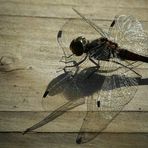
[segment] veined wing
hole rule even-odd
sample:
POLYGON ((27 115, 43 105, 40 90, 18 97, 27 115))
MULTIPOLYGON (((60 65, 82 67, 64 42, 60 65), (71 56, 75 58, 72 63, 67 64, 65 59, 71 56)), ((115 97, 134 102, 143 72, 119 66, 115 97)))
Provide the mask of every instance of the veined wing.
POLYGON ((129 50, 133 52, 144 56, 148 56, 148 37, 147 33, 143 30, 142 24, 137 19, 132 16, 120 15, 121 16, 116 16, 113 21, 110 28, 109 29, 109 38, 115 42, 122 48, 128 49, 129 50))
MULTIPOLYGON (((77 138, 77 143, 84 143, 89 141, 94 138, 108 126, 117 115, 121 112, 125 105, 127 105, 131 100, 134 96, 137 90, 138 81, 140 78, 137 74, 130 70, 123 67, 112 73, 114 74, 106 74, 105 79, 102 85, 102 87, 100 91, 98 91, 98 96, 96 97, 97 94, 95 94, 89 98, 88 97, 87 104, 88 111, 87 113, 77 138)), ((95 82, 98 83, 100 82, 95 82)))
POLYGON ((87 25, 83 22, 81 20, 69 19, 70 20, 66 21, 59 31, 57 35, 57 40, 59 45, 63 52, 63 55, 61 60, 59 61, 63 62, 67 65, 73 65, 74 62, 78 62, 82 60, 86 55, 84 53, 83 56, 76 56, 73 54, 72 53, 69 47, 72 40, 78 37, 79 36, 85 36, 85 33, 89 35, 88 36, 91 34, 94 34, 90 31, 92 30, 90 26, 89 28, 88 25, 87 25), (89 30, 85 32, 85 29, 87 29, 89 30))
POLYGON ((79 56, 74 56, 69 48, 69 46, 72 40, 80 36, 84 36, 86 39, 90 40, 90 41, 100 37, 102 36, 107 37, 107 33, 105 31, 90 20, 85 17, 79 12, 75 9, 73 7, 73 10, 82 18, 80 19, 70 19, 62 26, 57 35, 57 40, 59 44, 59 45, 63 51, 64 55, 62 59, 62 61, 70 64, 70 62, 72 63, 74 61, 79 61, 85 57, 85 54, 82 54, 84 55, 77 57, 79 56))
POLYGON ((39 122, 35 124, 29 128, 28 128, 22 133, 24 134, 31 131, 36 129, 52 121, 63 114, 69 110, 74 108, 85 103, 85 101, 82 93, 76 81, 77 81, 75 77, 71 77, 73 76, 69 73, 66 73, 59 76, 59 77, 51 81, 48 86, 43 96, 43 106, 46 111, 47 111, 50 106, 52 99, 57 99, 61 98, 65 99, 66 97, 65 103, 59 107, 42 120, 39 122), (50 96, 48 98, 44 98, 48 95, 50 96))
POLYGON ((80 71, 77 75, 73 76, 73 74, 69 73, 65 73, 52 80, 49 84, 43 96, 44 97, 42 102, 44 110, 48 111, 52 109, 49 109, 50 106, 51 108, 51 102, 56 100, 52 100, 54 99, 60 99, 65 100, 63 104, 55 110, 42 120, 31 127, 26 129, 24 132, 24 134, 31 131, 36 129, 52 121, 61 115, 69 110, 74 108, 85 103, 85 98, 88 96, 90 96, 95 92, 100 89, 100 87, 99 83, 94 83, 97 81, 102 82, 100 81, 104 79, 104 77, 99 76, 94 75, 94 79, 93 80, 87 79, 87 77, 90 73, 89 70, 80 70, 80 71), (48 96, 46 99, 45 97, 48 95, 48 96))
POLYGON ((95 30, 103 37, 104 37, 108 38, 108 34, 101 28, 94 23, 83 15, 79 12, 78 13, 78 9, 77 11, 74 7, 73 9, 82 19, 84 21, 87 23, 95 30))

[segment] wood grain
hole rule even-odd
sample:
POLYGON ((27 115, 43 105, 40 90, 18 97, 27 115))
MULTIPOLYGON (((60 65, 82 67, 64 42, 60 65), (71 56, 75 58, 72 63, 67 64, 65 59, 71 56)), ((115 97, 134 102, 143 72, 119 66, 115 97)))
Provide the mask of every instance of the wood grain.
POLYGON ((101 134, 93 140, 88 143, 90 144, 86 143, 81 145, 76 145, 75 140, 75 139, 77 135, 76 133, 45 133, 31 134, 25 135, 25 136, 20 133, 0 133, 0 145, 4 146, 2 147, 5 148, 34 148, 34 147, 38 148, 40 147, 45 148, 49 147, 60 148, 70 148, 68 147, 75 148, 96 148, 100 147, 107 148, 111 146, 113 147, 111 148, 133 148, 131 147, 138 148, 146 148, 148 143, 147 141, 148 135, 144 133, 143 134, 121 133, 105 133, 101 134))
MULTIPOLYGON (((59 29, 66 20, 64 19, 46 19, 42 18, 10 17, 4 16, 0 18, 0 26, 1 30, 0 33, 1 39, 0 52, 2 58, 0 68, 0 84, 1 82, 0 91, 1 99, 0 110, 3 111, 41 111, 45 109, 42 107, 42 96, 45 90, 48 83, 59 74, 55 71, 60 67, 65 66, 61 63, 59 63, 59 58, 60 60, 62 54, 62 50, 58 48, 58 45, 56 39, 56 35, 59 29)), ((147 96, 147 86, 145 85, 140 87, 136 95, 132 102, 126 107, 126 110, 136 110, 140 108, 143 110, 147 110, 147 97, 140 97, 143 96, 147 96)), ((49 103, 45 108, 50 111, 56 109, 56 107, 63 104, 66 100, 59 98, 62 96, 54 96, 58 99, 47 98, 49 103)), ((146 64, 142 64, 139 68, 138 72, 146 79, 148 73, 146 64)), ((110 21, 96 21, 97 24, 101 25, 106 24, 110 24, 110 21)), ((147 27, 147 21, 142 23, 147 27)), ((81 106, 78 110, 80 110, 81 106)))
MULTIPOLYGON (((5 112, 0 112, 0 131, 5 132, 22 132, 26 129, 30 127, 40 121, 45 117, 51 113, 49 112, 14 112, 9 111, 5 112)), ((122 132, 133 133, 148 132, 148 123, 147 125, 148 119, 148 113, 146 112, 141 111, 137 112, 131 112, 127 111, 129 112, 121 112, 109 125, 103 132, 111 132, 115 133, 122 132)), ((68 112, 60 116, 56 119, 52 121, 44 126, 34 131, 39 132, 77 132, 79 131, 84 117, 86 113, 87 112, 78 111, 74 111, 76 112, 68 112)), ((95 120, 91 119, 94 121, 91 126, 87 131, 92 132, 91 127, 97 128, 96 129, 96 133, 98 128, 94 125, 99 124, 96 122, 102 122, 98 119, 99 120, 95 120)))
MULTIPOLYGON (((142 75, 142 81, 138 87, 138 90, 135 96, 130 103, 125 106, 123 110, 112 122, 105 130, 105 131, 92 141, 83 145, 75 145, 76 132, 78 132, 81 126, 86 110, 86 104, 77 107, 66 113, 42 127, 36 130, 32 133, 27 134, 23 136, 21 132, 41 120, 54 110, 68 101, 60 95, 48 96, 43 104, 42 96, 49 82, 61 74, 56 72, 59 67, 64 67, 63 63, 58 62, 62 55, 62 51, 58 46, 56 39, 57 33, 63 24, 70 18, 72 18, 77 21, 81 21, 79 17, 71 8, 74 7, 87 17, 92 19, 97 24, 102 27, 108 27, 116 14, 129 14, 135 16, 141 21, 146 32, 148 32, 148 0, 126 0, 122 1, 118 0, 112 0, 108 1, 104 0, 90 0, 84 1, 74 0, 57 0, 53 1, 45 0, 27 0, 23 1, 17 0, 0 0, 0 147, 7 148, 12 147, 10 148, 51 147, 60 148, 73 147, 89 147, 96 148, 101 147, 106 148, 110 147, 117 148, 123 147, 146 148, 148 145, 148 91, 147 92, 148 86, 148 67, 146 63, 136 68, 136 71, 142 75)), ((69 35, 73 33, 72 27, 73 28, 81 27, 77 25, 74 25, 70 27, 69 35)), ((92 32, 85 30, 85 33, 89 36, 92 32)))
POLYGON ((127 0, 123 2, 119 0, 113 0, 109 2, 103 1, 104 0, 90 1, 79 1, 57 0, 54 2, 49 1, 45 0, 41 1, 40 0, 34 1, 26 0, 28 1, 22 1, 14 0, 12 1, 1 1, 0 10, 0 14, 3 15, 12 15, 25 16, 46 17, 66 18, 79 17, 73 12, 74 11, 70 8, 75 7, 85 14, 86 15, 92 15, 90 16, 96 19, 109 19, 111 20, 115 15, 120 14, 133 14, 140 19, 146 21, 148 20, 147 11, 148 13, 148 2, 145 0, 140 1, 136 0, 136 1, 133 0, 129 2, 127 0))

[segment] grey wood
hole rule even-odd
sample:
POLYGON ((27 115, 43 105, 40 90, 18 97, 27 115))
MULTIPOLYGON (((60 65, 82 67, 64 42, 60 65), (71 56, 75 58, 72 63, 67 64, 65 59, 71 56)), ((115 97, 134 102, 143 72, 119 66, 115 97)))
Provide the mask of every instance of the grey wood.
POLYGON ((88 143, 87 143, 80 145, 79 145, 75 143, 75 139, 77 135, 76 133, 43 133, 31 134, 23 135, 20 133, 0 133, 0 145, 4 148, 41 148, 39 147, 46 148, 70 148, 68 147, 75 148, 99 148, 97 147, 108 148, 110 147, 115 148, 147 148, 148 142, 148 134, 143 133, 140 134, 136 133, 138 134, 132 133, 134 134, 124 133, 104 133, 99 135, 93 140, 88 143))

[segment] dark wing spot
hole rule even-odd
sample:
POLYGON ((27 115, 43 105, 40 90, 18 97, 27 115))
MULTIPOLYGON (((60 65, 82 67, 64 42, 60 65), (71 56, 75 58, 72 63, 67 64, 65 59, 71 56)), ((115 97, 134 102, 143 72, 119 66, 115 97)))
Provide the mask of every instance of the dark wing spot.
POLYGON ((113 20, 110 26, 111 27, 113 27, 115 24, 115 20, 113 20))
POLYGON ((58 35, 57 33, 57 38, 61 38, 62 34, 62 30, 59 30, 58 35))
POLYGON ((97 106, 100 107, 100 101, 97 101, 97 106))

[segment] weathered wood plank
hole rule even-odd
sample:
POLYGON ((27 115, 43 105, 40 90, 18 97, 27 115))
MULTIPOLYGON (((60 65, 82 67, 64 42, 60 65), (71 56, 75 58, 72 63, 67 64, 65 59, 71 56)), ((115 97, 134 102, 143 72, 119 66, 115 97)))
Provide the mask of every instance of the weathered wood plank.
POLYGON ((37 5, 42 4, 43 6, 45 5, 49 6, 48 5, 54 6, 55 5, 66 6, 64 5, 69 6, 75 6, 73 5, 80 6, 90 6, 94 5, 96 7, 116 7, 114 6, 118 5, 118 7, 123 7, 127 8, 125 7, 131 8, 129 7, 135 8, 133 7, 138 8, 136 7, 141 8, 148 8, 148 2, 145 0, 141 0, 140 2, 137 0, 129 0, 131 1, 126 0, 122 1, 118 0, 112 0, 109 2, 108 2, 101 0, 95 0, 87 1, 81 0, 83 1, 76 0, 72 1, 74 0, 58 0, 52 1, 44 0, 40 1, 42 0, 35 0, 37 1, 31 0, 22 1, 16 0, 8 0, 6 1, 0 0, 0 2, 6 5, 9 4, 16 4, 37 5))
MULTIPOLYGON (((49 112, 0 112, 0 131, 7 132, 23 132, 25 129, 30 127, 35 124, 41 120, 49 114, 49 112)), ((115 133, 122 132, 134 133, 139 132, 148 132, 148 112, 144 112, 140 111, 142 112, 121 112, 109 125, 103 132, 111 132, 115 133)), ((81 126, 84 117, 86 112, 78 112, 74 111, 76 112, 67 112, 49 123, 40 128, 34 131, 39 132, 78 132, 81 126)), ((93 127, 97 130, 97 126, 96 128, 97 122, 103 122, 99 120, 100 119, 94 121, 92 118, 92 125, 88 131, 91 131, 92 126, 93 127)))
MULTIPOLYGON (((66 19, 50 19, 38 18, 34 18, 20 17, 22 18, 17 17, 13 17, 1 16, 0 19, 0 36, 1 46, 7 45, 7 46, 14 42, 14 46, 17 42, 17 46, 20 42, 20 44, 26 44, 26 47, 29 43, 29 46, 39 46, 40 44, 45 45, 46 45, 48 48, 49 44, 51 49, 52 45, 54 49, 56 44, 57 46, 56 37, 57 33, 61 28, 63 24, 68 20, 66 19)), ((106 27, 107 29, 111 23, 111 21, 103 21, 99 20, 101 21, 95 21, 95 23, 102 27, 106 27)), ((78 24, 83 26, 81 27, 84 32, 89 35, 93 33, 99 35, 96 31, 92 32, 91 33, 92 29, 90 31, 88 30, 82 28, 85 23, 78 24)), ((72 33, 73 30, 71 28, 77 29, 75 31, 79 32, 78 31, 80 30, 73 25, 77 25, 75 24, 71 24, 74 26, 69 26, 69 33, 72 33)), ((145 31, 148 31, 148 22, 142 22, 145 31)), ((75 21, 78 23, 81 21, 77 20, 75 21)), ((85 27, 87 27, 86 24, 85 27)))
MULTIPOLYGON (((16 71, 3 74, 0 74, 0 83, 2 84, 0 87, 0 110, 3 111, 40 111, 45 110, 52 111, 56 109, 59 106, 63 105, 67 100, 63 97, 61 95, 57 94, 54 96, 47 97, 47 98, 43 100, 42 97, 47 85, 52 79, 52 78, 56 78, 54 76, 50 77, 43 73, 38 71, 29 70, 27 71, 16 71)), ((144 111, 148 111, 147 94, 148 96, 147 89, 147 79, 143 79, 141 84, 138 88, 138 90, 135 96, 131 102, 123 109, 126 110, 139 110, 139 108, 144 111)), ((86 105, 79 106, 81 107, 74 109, 77 110, 86 110, 86 105)), ((144 74, 147 75, 147 69, 144 74)), ((90 83, 90 87, 91 85, 95 86, 94 85, 90 83)), ((97 91, 99 91, 99 86, 97 91)), ((144 70, 141 71, 144 73, 144 70)))
MULTIPOLYGON (((62 54, 62 49, 59 49, 56 39, 57 33, 60 29, 62 25, 66 22, 66 20, 52 19, 33 18, 29 18, 23 17, 25 18, 12 17, 14 18, 8 17, 0 17, 0 43, 1 41, 0 48, 0 53, 1 57, 3 56, 12 57, 11 62, 13 59, 15 63, 13 65, 17 63, 21 64, 21 63, 25 64, 29 67, 33 64, 37 65, 38 67, 43 67, 41 68, 42 70, 44 66, 44 72, 48 72, 49 73, 48 67, 56 68, 54 67, 60 64, 58 62, 62 54)), ((105 25, 109 26, 111 22, 109 21, 97 21, 95 22, 101 26, 105 25)), ((94 37, 97 37, 98 33, 83 29, 87 35, 88 36, 92 35, 92 33, 95 33, 94 37)), ((145 30, 148 30, 148 22, 143 22, 145 30)), ((10 60, 8 57, 9 62, 7 64, 7 57, 4 65, 9 64, 10 60)), ((1 71, 5 70, 1 65, 1 71)), ((71 34, 73 30, 71 29, 70 30, 69 34, 71 34)), ((17 66, 20 68, 26 68, 22 66, 17 66)), ((75 27, 73 23, 73 27, 70 28, 75 27)), ((5 68, 9 68, 9 65, 8 67, 5 68)), ((10 68, 11 70, 11 65, 10 68)))
POLYGON ((138 134, 118 133, 105 133, 101 134, 98 136, 93 140, 88 143, 82 144, 83 145, 78 145, 75 143, 75 139, 77 135, 76 133, 45 133, 29 134, 24 136, 19 133, 0 133, 0 145, 4 148, 41 148, 39 147, 45 148, 49 147, 56 148, 70 148, 68 147, 75 148, 96 148, 100 147, 107 148, 111 146, 113 148, 147 148, 148 142, 148 134, 142 134, 136 133, 138 134))
MULTIPOLYGON (((0 81, 0 131, 5 133, 0 133, 0 146, 8 148, 11 147, 19 148, 24 147, 64 147, 97 147, 132 147, 143 148, 148 146, 148 135, 143 133, 148 133, 148 120, 147 85, 148 83, 147 78, 148 72, 146 64, 136 69, 145 79, 141 84, 135 98, 124 108, 124 112, 120 113, 106 129, 103 134, 101 134, 92 142, 80 146, 75 144, 75 140, 76 134, 63 132, 78 132, 81 126, 86 109, 86 105, 79 106, 71 111, 69 111, 36 131, 42 133, 33 133, 24 135, 14 132, 21 132, 39 121, 48 115, 52 111, 67 101, 66 99, 58 96, 53 97, 47 97, 47 102, 42 104, 42 96, 48 82, 50 81, 58 75, 55 69, 64 65, 58 62, 63 52, 58 47, 56 40, 56 35, 62 25, 69 18, 79 18, 72 9, 72 7, 76 7, 79 11, 90 18, 97 19, 96 23, 103 27, 104 23, 108 27, 113 17, 118 14, 131 14, 143 21, 144 28, 148 31, 148 1, 144 0, 139 1, 137 0, 127 0, 123 1, 117 0, 112 0, 108 2, 103 0, 80 1, 76 0, 57 0, 53 1, 45 0, 27 0, 23 1, 15 0, 8 0, 6 1, 0 0, 0 81), (62 133, 45 133, 47 132, 60 132, 62 133), (50 112, 41 112, 45 110, 50 112), (130 112, 129 110, 134 110, 134 112, 130 112), (106 132, 112 132, 113 134, 106 132)), ((87 32, 89 36, 91 32, 87 32)))
MULTIPOLYGON (((0 110, 3 111, 40 111, 45 109, 42 105, 42 96, 48 83, 59 74, 55 72, 58 68, 64 66, 58 62, 62 54, 62 52, 58 47, 56 39, 56 34, 61 26, 66 21, 63 19, 60 20, 58 19, 28 18, 24 17, 20 18, 16 17, 0 17, 0 33, 1 37, 0 52, 1 57, 0 74, 0 83, 4 85, 0 85, 0 110)), ((147 86, 140 86, 140 88, 132 102, 128 105, 126 110, 137 110, 140 108, 147 111, 148 109, 147 104, 147 98, 144 96, 147 96, 147 86)), ((46 106, 46 109, 50 111, 54 110, 58 106, 63 104, 67 100, 64 100, 57 96, 58 99, 49 99, 48 103, 50 104, 46 106)), ((139 73, 144 77, 142 78, 147 78, 147 66, 145 63, 144 66, 140 66, 139 73)), ((96 21, 101 25, 105 23, 111 23, 108 21, 96 21)), ((148 23, 144 22, 145 26, 148 27, 148 23)))
POLYGON ((140 19, 146 21, 148 21, 147 13, 148 11, 148 2, 145 0, 143 0, 139 2, 138 0, 134 1, 135 0, 130 1, 130 2, 126 0, 127 1, 122 2, 118 0, 113 0, 109 2, 103 1, 104 0, 90 1, 70 1, 66 0, 58 1, 51 2, 46 0, 40 1, 42 0, 32 1, 29 0, 25 1, 21 1, 15 0, 11 1, 7 0, 9 1, 0 1, 0 14, 3 15, 10 15, 29 16, 50 17, 66 18, 77 17, 79 17, 73 12, 74 11, 70 8, 75 7, 81 10, 82 13, 83 11, 85 15, 91 15, 91 18, 102 19, 112 19, 115 15, 120 14, 130 14, 134 15, 140 19))
MULTIPOLYGON (((44 58, 44 59, 41 58, 40 60, 44 62, 37 63, 38 65, 45 64, 49 61, 54 59, 58 60, 62 53, 62 52, 58 47, 58 45, 56 39, 57 33, 60 29, 62 25, 67 21, 63 19, 52 19, 34 18, 30 18, 22 17, 24 18, 12 17, 0 17, 0 43, 1 41, 0 48, 0 52, 1 56, 4 54, 15 54, 16 57, 23 58, 28 58, 28 60, 35 56, 37 57, 40 56, 35 54, 39 54, 45 57, 44 58), (42 60, 46 60, 46 62, 45 62, 42 60)), ((81 28, 85 33, 88 36, 94 34, 94 37, 97 37, 98 33, 94 31, 92 33, 92 28, 90 31, 82 28, 85 24, 85 22, 81 28)), ((101 26, 109 26, 111 22, 112 21, 96 21, 97 24, 101 26)), ((75 31, 78 32, 79 30, 73 25, 77 24, 71 24, 74 26, 71 26, 67 29, 69 29, 69 34, 72 34, 74 30, 70 29, 70 27, 76 29, 75 31)), ((143 21, 143 25, 146 31, 148 30, 148 23, 143 21)))

